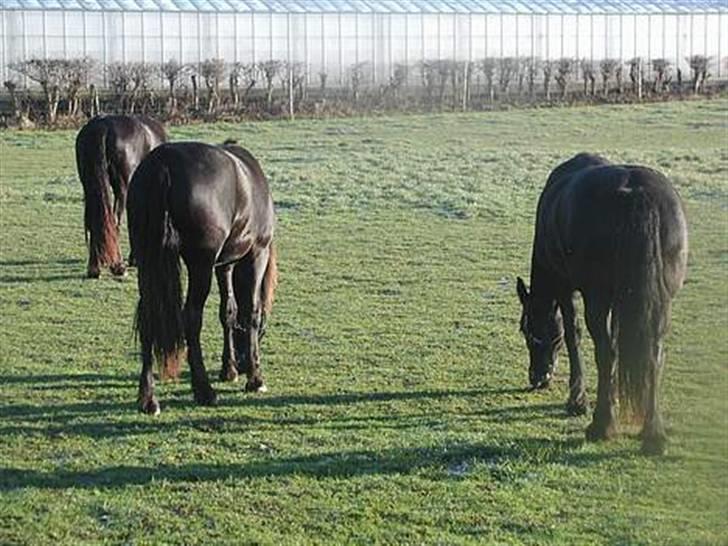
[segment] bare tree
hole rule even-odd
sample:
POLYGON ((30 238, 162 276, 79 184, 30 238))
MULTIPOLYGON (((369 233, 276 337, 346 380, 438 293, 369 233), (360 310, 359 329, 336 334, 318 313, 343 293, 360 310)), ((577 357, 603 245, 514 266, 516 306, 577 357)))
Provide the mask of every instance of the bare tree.
POLYGON ((46 120, 49 125, 54 125, 56 122, 61 95, 61 91, 64 85, 65 67, 65 60, 61 59, 32 59, 11 64, 10 68, 40 85, 44 95, 46 106, 46 120))
POLYGON ((67 114, 73 118, 81 111, 81 101, 80 96, 81 90, 85 88, 89 81, 91 73, 95 65, 95 61, 87 57, 83 58, 63 61, 63 70, 66 72, 62 78, 65 84, 64 88, 66 96, 67 108, 67 114))
POLYGON ((486 81, 488 101, 493 102, 494 98, 494 81, 497 64, 497 60, 492 57, 487 57, 480 62, 480 67, 484 75, 486 81))
POLYGON ((498 77, 500 90, 503 95, 508 95, 508 90, 512 79, 518 74, 519 59, 515 57, 503 57, 498 59, 498 77))
POLYGON ((529 97, 532 98, 534 97, 535 89, 535 82, 537 74, 541 68, 541 63, 539 59, 534 57, 526 58, 523 63, 526 74, 527 84, 529 97))
POLYGON ((274 82, 283 68, 284 64, 280 61, 276 60, 270 60, 258 64, 258 66, 266 84, 266 105, 269 112, 272 110, 273 100, 274 82))
POLYGON ((710 75, 707 68, 711 58, 703 55, 694 55, 687 58, 692 74, 692 88, 694 94, 699 94, 702 89, 703 91, 706 80, 710 77, 710 75))
POLYGON ((616 68, 615 73, 615 77, 617 84, 617 90, 620 95, 624 94, 623 71, 623 66, 621 61, 616 68))
POLYGON ((201 62, 199 71, 207 90, 207 114, 213 114, 219 106, 220 100, 220 82, 223 80, 225 71, 225 64, 223 59, 212 58, 206 59, 201 62))
POLYGON ((643 60, 639 57, 635 57, 628 61, 630 68, 629 76, 632 83, 632 90, 638 97, 640 99, 642 98, 643 80, 643 60))
POLYGON ((118 106, 121 112, 125 112, 127 107, 128 97, 129 92, 132 85, 132 79, 131 68, 129 64, 120 62, 112 62, 106 66, 107 78, 115 97, 115 102, 118 106))
POLYGON ((555 65, 554 61, 549 60, 545 60, 543 63, 542 68, 544 76, 543 84, 544 88, 544 93, 547 101, 550 101, 551 97, 551 87, 550 83, 552 78, 553 70, 555 65))
POLYGON ((574 70, 575 64, 574 59, 564 57, 558 60, 556 64, 556 74, 555 79, 560 90, 562 100, 566 99, 569 81, 574 70))
POLYGON ((602 89, 604 98, 607 98, 609 93, 609 80, 615 76, 617 69, 617 67, 621 65, 620 61, 616 59, 603 59, 600 63, 600 70, 602 78, 602 83, 603 87, 602 89))
POLYGON ((166 80, 168 85, 168 93, 169 93, 167 110, 169 115, 172 116, 176 114, 178 104, 177 93, 177 85, 180 80, 188 70, 188 66, 180 63, 174 59, 170 59, 161 65, 160 69, 163 76, 166 80))
POLYGON ((654 73, 653 92, 657 94, 660 94, 667 90, 672 78, 670 74, 670 70, 671 64, 669 60, 665 59, 652 59, 652 68, 654 73))
POLYGON ((581 73, 582 71, 583 91, 585 96, 591 95, 594 96, 596 84, 596 68, 594 63, 588 59, 582 59, 580 63, 581 73))
POLYGON ((353 104, 358 107, 360 97, 361 87, 365 77, 366 72, 368 69, 368 62, 359 62, 350 66, 349 71, 349 77, 351 89, 353 104))

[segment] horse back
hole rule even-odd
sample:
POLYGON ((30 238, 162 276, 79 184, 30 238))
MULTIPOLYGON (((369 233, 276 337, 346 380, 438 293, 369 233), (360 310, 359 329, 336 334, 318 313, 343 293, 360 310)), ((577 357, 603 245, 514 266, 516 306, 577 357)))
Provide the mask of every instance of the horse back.
POLYGON ((632 243, 624 234, 639 232, 651 217, 657 218, 659 228, 656 235, 666 274, 665 281, 673 293, 683 282, 687 250, 687 229, 682 203, 669 181, 660 173, 648 168, 630 165, 612 165, 596 155, 581 161, 582 165, 563 168, 559 166, 552 174, 539 202, 534 250, 534 259, 571 286, 582 289, 588 285, 601 289, 611 289, 619 267, 625 267, 616 260, 621 248, 632 243))
MULTIPOLYGON (((203 250, 214 252, 221 262, 242 258, 254 245, 269 244, 273 234, 273 206, 265 178, 257 176, 257 170, 220 147, 196 142, 165 143, 150 153, 139 168, 141 178, 147 178, 144 172, 165 173, 169 186, 167 199, 171 218, 188 251, 203 250)), ((135 174, 132 186, 141 186, 133 191, 138 191, 145 182, 135 174)))

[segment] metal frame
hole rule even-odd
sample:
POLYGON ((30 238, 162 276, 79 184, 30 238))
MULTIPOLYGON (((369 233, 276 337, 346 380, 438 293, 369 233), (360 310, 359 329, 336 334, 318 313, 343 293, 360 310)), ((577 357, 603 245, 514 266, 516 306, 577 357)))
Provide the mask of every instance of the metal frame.
MULTIPOLYGON (((701 52, 715 56, 717 51, 708 51, 708 32, 718 18, 717 75, 722 77, 722 26, 728 5, 725 0, 445 0, 0 0, 0 20, 3 46, 0 72, 8 78, 8 62, 28 57, 32 37, 25 17, 29 12, 42 14, 43 55, 68 57, 70 40, 82 40, 84 54, 88 54, 88 36, 97 23, 87 21, 87 13, 98 13, 101 17, 102 50, 94 53, 105 63, 109 62, 109 16, 116 16, 120 22, 120 56, 122 61, 136 60, 127 49, 127 16, 134 13, 141 17, 141 60, 155 62, 178 58, 180 62, 200 63, 207 54, 237 62, 256 61, 275 57, 274 18, 285 15, 287 35, 286 58, 289 62, 303 55, 308 79, 310 70, 329 72, 330 63, 338 61, 338 79, 333 72, 330 82, 347 83, 346 63, 371 60, 373 83, 392 75, 395 63, 427 60, 427 42, 437 40, 433 54, 440 58, 474 59, 474 40, 483 40, 485 56, 512 54, 510 34, 515 24, 515 55, 527 55, 527 45, 521 47, 520 39, 527 39, 530 22, 530 57, 536 57, 537 47, 546 59, 572 50, 574 35, 565 36, 565 16, 575 17, 576 58, 588 56, 593 61, 617 52, 609 45, 619 39, 619 57, 623 60, 628 53, 624 46, 624 17, 631 16, 634 21, 634 56, 645 53, 636 23, 638 16, 647 17, 647 58, 667 52, 667 19, 676 17, 676 66, 681 64, 680 51, 701 52), (61 12, 63 47, 49 52, 46 16, 52 12, 61 12), (197 58, 185 58, 182 20, 188 13, 197 26, 197 58), (148 18, 159 17, 161 48, 152 55, 148 52, 145 27, 148 18), (228 39, 223 50, 219 31, 225 14, 234 14, 234 52, 229 52, 228 39), (165 43, 165 13, 176 13, 179 35, 176 45, 165 43), (354 17, 354 51, 344 52, 343 17, 354 17), (321 26, 319 59, 312 59, 309 50, 317 19, 321 26), (398 39, 394 48, 394 16, 404 16, 404 50, 398 39), (82 35, 75 30, 69 34, 68 13, 82 13, 82 35), (249 58, 240 58, 239 41, 249 38, 251 46, 249 58), (13 41, 8 17, 17 17, 14 30, 21 26, 22 39, 13 41), (473 34, 473 17, 483 17, 484 29, 482 36, 473 34), (604 37, 595 37, 595 16, 604 18, 604 37), (425 17, 436 20, 436 34, 426 35, 425 17), (238 16, 250 16, 250 29, 239 29, 238 16), (420 24, 420 43, 412 42, 409 31, 420 24), (266 42, 270 52, 262 55, 256 42, 259 38, 266 42), (210 26, 203 41, 202 17, 208 17, 210 26), (445 38, 443 26, 453 24, 451 41, 445 38), (609 26, 614 16, 619 16, 619 34, 609 26), (338 29, 327 28, 327 18, 337 18, 338 29), (580 41, 585 38, 589 34, 588 51, 581 51, 580 41), (368 41, 371 52, 363 58, 360 50, 368 41), (298 16, 303 17, 303 36, 298 24, 291 23, 298 16), (689 35, 689 42, 682 46, 680 30, 689 35), (557 17, 560 22, 560 36, 553 35, 557 17), (338 52, 327 46, 329 37, 338 47, 338 52), (689 29, 680 20, 681 15, 689 19, 689 29), (302 37, 303 52, 295 49, 302 37), (661 32, 661 45, 657 40, 656 32, 661 32), (420 17, 419 23, 409 17, 420 17), (467 16, 467 24, 459 25, 467 16)), ((73 42, 73 50, 78 51, 78 42, 73 42)))

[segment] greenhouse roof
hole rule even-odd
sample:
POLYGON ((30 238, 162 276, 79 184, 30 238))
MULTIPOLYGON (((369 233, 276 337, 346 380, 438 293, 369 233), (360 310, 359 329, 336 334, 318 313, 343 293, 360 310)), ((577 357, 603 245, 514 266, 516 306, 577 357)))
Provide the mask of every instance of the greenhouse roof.
POLYGON ((613 14, 626 13, 630 14, 710 12, 728 12, 728 5, 725 0, 555 0, 0 0, 0 9, 13 10, 71 10, 94 11, 161 11, 186 12, 341 13, 464 13, 543 14, 613 14))

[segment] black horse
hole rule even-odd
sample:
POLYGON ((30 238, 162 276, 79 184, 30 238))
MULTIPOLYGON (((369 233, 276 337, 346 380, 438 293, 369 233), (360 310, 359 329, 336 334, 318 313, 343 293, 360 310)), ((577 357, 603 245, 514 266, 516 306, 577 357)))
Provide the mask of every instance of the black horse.
POLYGON ((274 208, 266 179, 259 164, 250 153, 231 141, 219 146, 191 142, 163 144, 151 152, 138 167, 131 181, 128 204, 129 233, 133 252, 137 259, 139 297, 135 327, 141 343, 142 367, 139 390, 140 410, 150 414, 159 413, 159 405, 155 397, 152 364, 153 352, 160 356, 163 367, 176 365, 178 352, 186 340, 194 399, 201 405, 214 405, 216 398, 203 363, 200 339, 204 305, 209 293, 213 272, 217 278, 221 296, 220 317, 224 332, 222 379, 235 380, 240 370, 247 373, 246 391, 265 391, 259 365, 259 339, 266 315, 270 312, 277 280, 276 254, 273 246, 274 208), (187 267, 188 285, 184 309, 182 303, 180 255, 187 267))
POLYGON ((521 326, 530 354, 530 381, 534 389, 548 385, 559 348, 566 342, 570 364, 570 394, 566 407, 572 415, 587 412, 583 367, 579 353, 579 333, 573 300, 575 291, 582 292, 587 328, 594 341, 598 373, 597 401, 592 421, 586 432, 588 440, 609 439, 616 431, 614 408, 617 384, 620 404, 645 422, 641 434, 644 453, 664 453, 666 438, 658 404, 658 390, 664 359, 662 340, 668 326, 672 299, 684 281, 688 251, 686 219, 680 199, 668 180, 661 174, 645 167, 613 164, 596 155, 580 154, 556 168, 549 177, 538 204, 531 268, 531 287, 530 292, 521 278, 517 279, 517 291, 523 307, 521 326))
POLYGON ((113 275, 123 275, 125 271, 118 240, 121 222, 125 207, 127 190, 133 172, 142 159, 154 148, 168 139, 162 124, 150 118, 123 116, 94 116, 79 132, 76 139, 76 157, 79 176, 83 186, 85 207, 84 217, 85 231, 89 249, 87 273, 88 278, 98 278, 101 266, 109 266, 113 275))

